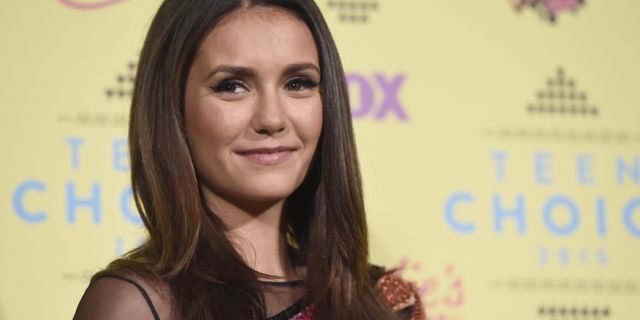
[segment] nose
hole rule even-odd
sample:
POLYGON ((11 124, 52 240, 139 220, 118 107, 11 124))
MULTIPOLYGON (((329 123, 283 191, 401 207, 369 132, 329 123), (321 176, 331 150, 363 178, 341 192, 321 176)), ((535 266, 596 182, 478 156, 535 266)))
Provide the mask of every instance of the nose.
POLYGON ((274 135, 285 131, 287 127, 286 114, 283 109, 282 102, 277 92, 272 91, 268 92, 263 92, 256 101, 255 112, 252 121, 252 127, 256 133, 270 135, 274 135))

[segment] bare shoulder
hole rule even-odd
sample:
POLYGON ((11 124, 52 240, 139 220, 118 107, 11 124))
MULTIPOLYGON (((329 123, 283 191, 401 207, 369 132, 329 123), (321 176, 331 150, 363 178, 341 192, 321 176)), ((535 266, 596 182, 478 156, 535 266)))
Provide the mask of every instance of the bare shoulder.
POLYGON ((388 306, 395 312, 407 319, 414 320, 422 320, 426 319, 419 292, 415 282, 409 281, 404 279, 397 272, 386 272, 378 278, 375 284, 375 289, 378 295, 384 302, 388 306))
POLYGON ((159 319, 166 320, 173 319, 171 312, 171 301, 169 290, 163 285, 153 283, 137 275, 131 274, 124 275, 112 275, 104 276, 94 280, 86 290, 78 305, 73 320, 80 320, 90 319, 95 320, 135 319, 154 320, 159 319))

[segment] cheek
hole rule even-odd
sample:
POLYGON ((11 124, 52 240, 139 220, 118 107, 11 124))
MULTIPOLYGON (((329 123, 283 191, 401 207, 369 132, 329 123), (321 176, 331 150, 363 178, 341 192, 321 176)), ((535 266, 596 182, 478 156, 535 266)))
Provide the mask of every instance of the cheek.
MULTIPOLYGON (((243 132, 243 116, 238 112, 234 112, 234 108, 226 108, 230 107, 219 104, 211 104, 203 103, 192 107, 187 114, 187 130, 189 134, 190 141, 195 147, 200 146, 224 146, 228 145, 243 132)), ((209 152, 220 151, 215 149, 206 149, 205 152, 209 152)))
POLYGON ((323 119, 322 104, 319 98, 305 108, 299 109, 304 111, 297 114, 296 120, 297 126, 297 130, 301 138, 307 143, 311 143, 315 144, 319 138, 321 132, 323 119))

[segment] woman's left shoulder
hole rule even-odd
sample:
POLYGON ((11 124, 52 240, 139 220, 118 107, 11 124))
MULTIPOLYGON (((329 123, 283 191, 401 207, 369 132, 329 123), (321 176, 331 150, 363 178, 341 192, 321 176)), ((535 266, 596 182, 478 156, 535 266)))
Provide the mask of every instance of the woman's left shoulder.
POLYGON ((396 313, 404 319, 411 320, 425 320, 426 318, 416 283, 405 279, 401 276, 397 270, 384 270, 384 268, 376 266, 371 266, 371 278, 374 282, 374 288, 380 299, 396 313))

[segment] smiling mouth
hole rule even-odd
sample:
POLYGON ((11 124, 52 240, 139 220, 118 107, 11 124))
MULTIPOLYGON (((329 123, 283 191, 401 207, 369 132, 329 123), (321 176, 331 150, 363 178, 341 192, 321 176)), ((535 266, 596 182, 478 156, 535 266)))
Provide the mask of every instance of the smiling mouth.
POLYGON ((241 156, 252 161, 253 162, 262 165, 275 165, 285 161, 285 160, 289 158, 291 154, 297 150, 296 148, 288 147, 278 147, 276 148, 260 148, 248 150, 240 151, 236 153, 241 156))

